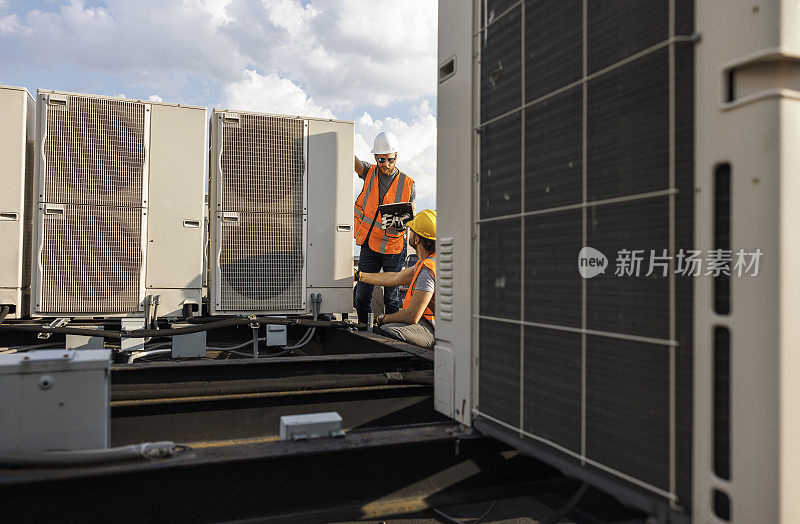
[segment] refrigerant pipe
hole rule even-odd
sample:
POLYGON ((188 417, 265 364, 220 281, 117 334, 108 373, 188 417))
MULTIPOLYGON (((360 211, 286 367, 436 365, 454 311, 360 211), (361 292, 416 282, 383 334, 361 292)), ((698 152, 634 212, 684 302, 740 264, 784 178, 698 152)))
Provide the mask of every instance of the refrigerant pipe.
POLYGON ((364 328, 365 324, 353 324, 342 321, 329 321, 265 316, 253 319, 247 318, 232 318, 179 328, 173 328, 156 330, 152 329, 141 329, 122 332, 117 330, 98 330, 73 327, 48 328, 40 325, 22 324, 0 324, 0 331, 20 331, 42 333, 71 334, 109 338, 123 338, 127 337, 140 338, 157 336, 161 337, 188 334, 255 323, 260 324, 326 328, 335 328, 339 327, 348 328, 364 328))

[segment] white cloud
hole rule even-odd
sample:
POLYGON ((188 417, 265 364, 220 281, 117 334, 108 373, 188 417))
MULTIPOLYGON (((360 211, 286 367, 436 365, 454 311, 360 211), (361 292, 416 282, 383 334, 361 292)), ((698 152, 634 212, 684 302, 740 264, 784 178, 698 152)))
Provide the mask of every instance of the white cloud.
POLYGON ((236 76, 245 67, 236 44, 221 30, 226 4, 217 0, 141 0, 135 1, 111 0, 99 7, 88 5, 82 0, 71 0, 50 11, 36 9, 29 11, 17 24, 14 44, 18 46, 26 64, 36 67, 57 63, 90 72, 125 76, 128 84, 149 86, 165 94, 173 94, 179 91, 193 75, 223 82, 236 76))
POLYGON ((159 102, 163 102, 163 99, 159 96, 157 94, 153 94, 148 97, 148 98, 150 101, 159 102))
POLYGON ((17 15, 8 15, 0 17, 0 35, 12 34, 20 32, 21 28, 20 20, 17 15))
POLYGON ((147 86, 167 96, 186 89, 198 77, 212 79, 218 88, 238 81, 245 70, 272 72, 306 87, 307 94, 323 107, 350 112, 360 106, 381 106, 435 95, 437 2, 433 0, 240 0, 108 0, 98 7, 83 0, 70 0, 60 5, 45 4, 47 9, 33 9, 20 18, 13 15, 0 18, 0 36, 14 34, 26 63, 36 66, 59 63, 105 73, 125 75, 129 83, 147 86))
POLYGON ((385 106, 391 103, 414 100, 421 96, 434 96, 436 87, 436 23, 437 3, 432 0, 313 0, 301 2, 297 0, 265 0, 260 3, 245 1, 230 5, 227 12, 233 19, 223 31, 236 41, 242 58, 260 71, 278 71, 305 86, 319 104, 335 109, 350 110, 361 105, 385 106))
POLYGON ((227 85, 223 97, 223 105, 232 110, 247 110, 270 113, 303 116, 329 118, 336 118, 330 109, 319 106, 311 99, 301 87, 288 79, 279 77, 276 73, 262 75, 252 70, 247 70, 240 81, 227 85))
POLYGON ((214 25, 222 25, 231 21, 231 19, 226 10, 233 0, 183 0, 183 6, 185 9, 192 10, 196 9, 205 12, 211 19, 214 25))
POLYGON ((269 12, 269 19, 275 26, 283 29, 293 36, 299 36, 306 32, 305 30, 313 18, 320 13, 311 5, 304 6, 297 2, 292 0, 272 0, 263 2, 264 6, 269 12))

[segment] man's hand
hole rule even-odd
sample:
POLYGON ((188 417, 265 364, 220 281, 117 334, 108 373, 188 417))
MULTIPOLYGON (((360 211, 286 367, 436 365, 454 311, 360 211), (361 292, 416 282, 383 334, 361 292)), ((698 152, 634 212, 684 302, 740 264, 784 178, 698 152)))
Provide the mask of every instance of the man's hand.
POLYGON ((385 314, 381 314, 376 318, 376 322, 375 322, 377 326, 382 326, 384 323, 385 318, 385 314))
POLYGON ((354 272, 353 279, 355 282, 359 282, 361 277, 361 272, 357 269, 355 269, 354 272))

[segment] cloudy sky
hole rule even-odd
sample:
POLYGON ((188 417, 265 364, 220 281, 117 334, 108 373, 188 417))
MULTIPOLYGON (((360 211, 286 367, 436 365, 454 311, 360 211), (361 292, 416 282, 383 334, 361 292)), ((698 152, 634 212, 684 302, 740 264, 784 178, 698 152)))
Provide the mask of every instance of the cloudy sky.
POLYGON ((417 181, 418 208, 435 207, 436 0, 0 0, 0 84, 26 86, 33 94, 37 88, 61 90, 225 108, 346 119, 356 122, 356 155, 370 160, 369 145, 378 132, 389 129, 398 136, 401 149, 399 166, 417 181))

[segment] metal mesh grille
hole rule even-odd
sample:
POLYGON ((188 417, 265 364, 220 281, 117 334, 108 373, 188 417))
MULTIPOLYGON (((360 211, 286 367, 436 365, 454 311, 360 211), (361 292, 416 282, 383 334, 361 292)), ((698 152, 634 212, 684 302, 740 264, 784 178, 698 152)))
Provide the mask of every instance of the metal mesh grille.
POLYGON ((223 145, 221 163, 222 209, 226 211, 268 212, 273 213, 303 213, 304 140, 304 121, 300 119, 247 114, 241 114, 238 122, 225 121, 223 133, 223 145))
POLYGON ((140 288, 140 273, 142 262, 141 232, 142 226, 142 208, 134 208, 64 205, 63 214, 43 214, 42 284, 40 312, 111 313, 123 313, 138 311, 140 288))
POLYGON ((44 150, 45 164, 43 201, 48 202, 100 205, 133 206, 141 207, 142 201, 143 169, 146 157, 144 126, 145 120, 145 105, 140 103, 79 96, 68 96, 64 105, 48 104, 44 150))
POLYGON ((287 311, 302 309, 303 287, 302 277, 303 263, 303 215, 273 215, 261 213, 241 213, 238 223, 222 221, 220 268, 221 284, 220 302, 217 309, 235 311, 287 311))
POLYGON ((613 475, 633 481, 655 493, 676 498, 682 507, 691 507, 692 397, 692 279, 674 274, 630 277, 617 277, 612 270, 588 280, 581 279, 574 255, 588 245, 607 255, 612 269, 621 249, 676 253, 693 248, 693 4, 693 0, 637 0, 528 0, 521 2, 487 1, 480 22, 480 173, 475 224, 480 244, 477 258, 480 276, 477 319, 479 351, 479 415, 514 428, 526 438, 567 450, 582 463, 597 465, 613 475))

